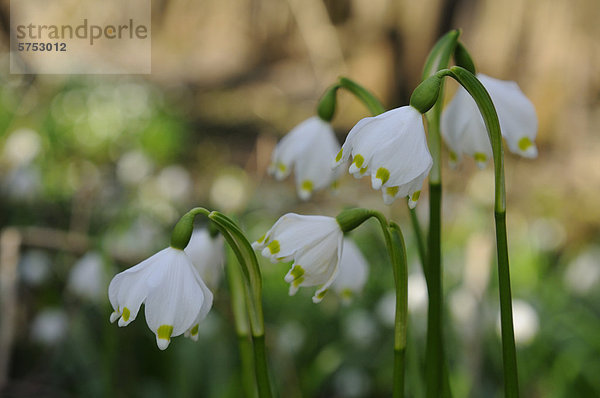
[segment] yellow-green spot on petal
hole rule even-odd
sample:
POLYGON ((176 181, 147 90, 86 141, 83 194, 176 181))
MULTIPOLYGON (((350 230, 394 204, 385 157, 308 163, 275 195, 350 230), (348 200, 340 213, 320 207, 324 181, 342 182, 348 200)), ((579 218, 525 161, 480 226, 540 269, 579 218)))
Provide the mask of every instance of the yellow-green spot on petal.
POLYGON ((353 296, 353 291, 349 288, 344 288, 340 293, 341 297, 347 300, 351 299, 353 296))
POLYGON ((273 241, 269 243, 267 247, 271 253, 271 254, 275 254, 279 252, 280 250, 280 245, 278 241, 277 240, 273 240, 273 241))
POLYGON ((379 178, 382 182, 382 184, 384 184, 388 181, 390 174, 389 170, 383 167, 379 167, 376 173, 376 178, 379 178))
POLYGON ((487 160, 487 156, 483 153, 479 152, 475 152, 477 153, 474 153, 474 158, 476 162, 486 162, 487 160))
POLYGON ((277 168, 280 172, 285 173, 287 170, 287 166, 284 164, 280 162, 277 163, 277 168))
POLYGON ((340 150, 336 156, 335 161, 338 162, 342 159, 343 153, 343 149, 340 149, 340 150))
POLYGON ((357 153, 354 157, 354 161, 352 162, 357 166, 355 167, 361 168, 364 162, 364 158, 362 155, 358 154, 357 153))
POLYGON ((518 146, 520 150, 525 151, 534 144, 532 142, 529 137, 522 137, 518 142, 518 146))
POLYGON ((257 241, 258 243, 262 243, 264 240, 266 236, 266 233, 262 235, 257 241))
POLYGON ((293 287, 297 288, 298 287, 299 287, 301 283, 303 283, 305 279, 304 276, 300 276, 296 278, 291 282, 293 287))
POLYGON ((193 337, 194 336, 198 334, 199 326, 197 323, 190 331, 190 333, 193 337))
POLYGON ((386 193, 390 196, 394 196, 398 193, 399 189, 398 185, 393 187, 387 187, 386 189, 386 193))
POLYGON ((420 195, 420 191, 416 191, 412 194, 411 199, 413 202, 417 202, 419 199, 420 195))
POLYGON ((161 325, 157 330, 157 335, 159 339, 170 340, 171 335, 173 330, 173 326, 171 325, 161 325))
POLYGON ((123 308, 122 317, 125 322, 127 322, 129 320, 130 316, 130 310, 126 307, 123 308))
POLYGON ((303 191, 312 192, 314 186, 312 181, 310 180, 304 180, 301 185, 301 188, 303 191))
POLYGON ((453 162, 457 162, 458 160, 458 156, 455 151, 450 151, 449 154, 450 160, 453 162))
POLYGON ((303 276, 305 272, 303 268, 299 265, 294 265, 294 266, 291 271, 291 275, 294 279, 295 280, 302 277, 303 276))
POLYGON ((362 168, 360 168, 359 172, 361 173, 359 174, 364 174, 367 170, 368 167, 366 166, 362 168))
POLYGON ((318 300, 322 300, 323 299, 325 295, 328 291, 327 289, 326 289, 322 291, 317 294, 316 297, 318 300))

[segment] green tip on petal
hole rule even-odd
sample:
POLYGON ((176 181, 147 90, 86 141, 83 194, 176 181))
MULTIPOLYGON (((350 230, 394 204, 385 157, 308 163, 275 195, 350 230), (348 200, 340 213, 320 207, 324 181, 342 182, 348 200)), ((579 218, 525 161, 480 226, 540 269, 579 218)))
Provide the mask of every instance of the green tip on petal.
POLYGON ((276 166, 277 170, 282 173, 286 173, 287 169, 287 166, 284 164, 280 162, 278 162, 276 166))
POLYGON ((417 202, 419 199, 421 191, 416 191, 412 194, 411 199, 412 201, 417 202))
POLYGON ((322 300, 328 291, 327 289, 324 290, 315 294, 312 299, 314 303, 318 303, 322 301, 322 300))
POLYGON ((377 170, 376 177, 376 178, 380 179, 382 184, 382 185, 386 183, 389 180, 390 174, 389 170, 383 167, 381 167, 377 170))
POLYGON ((168 346, 170 342, 170 338, 172 334, 173 329, 173 325, 161 325, 157 330, 157 344, 160 350, 165 350, 168 346))
POLYGON ((521 151, 525 151, 530 148, 533 144, 529 137, 522 137, 518 142, 518 146, 521 151))
POLYGON ((199 325, 197 323, 190 331, 191 336, 196 336, 198 333, 199 329, 199 325))
POLYGON ((387 195, 391 196, 395 196, 398 192, 399 190, 399 186, 392 186, 394 187, 390 187, 386 188, 386 191, 387 195))
POLYGON ((278 241, 277 240, 273 240, 272 243, 271 241, 267 247, 271 253, 271 254, 275 254, 279 252, 280 250, 280 245, 278 241))
POLYGON ((474 153, 474 159, 477 165, 480 169, 484 168, 487 161, 487 157, 484 153, 478 152, 474 153))
POLYGON ((127 322, 129 320, 130 316, 130 310, 126 307, 123 308, 122 317, 125 322, 127 322))
POLYGON ((353 162, 356 166, 357 168, 361 168, 364 162, 364 158, 362 155, 358 154, 354 156, 354 160, 353 162))
POLYGON ((336 156, 335 160, 336 162, 340 162, 342 158, 343 154, 343 149, 340 149, 340 150, 336 156))

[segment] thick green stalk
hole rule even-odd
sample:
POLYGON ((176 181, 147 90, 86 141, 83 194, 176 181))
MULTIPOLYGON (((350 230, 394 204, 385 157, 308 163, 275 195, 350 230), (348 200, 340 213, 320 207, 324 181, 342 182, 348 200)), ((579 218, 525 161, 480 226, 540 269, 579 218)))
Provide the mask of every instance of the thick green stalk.
POLYGON ((443 365, 444 361, 442 317, 442 287, 441 248, 441 184, 430 184, 430 228, 428 236, 428 252, 426 272, 428 285, 428 293, 429 301, 428 308, 427 337, 425 370, 427 398, 441 397, 443 389, 443 365))
MULTIPOLYGON (((449 396, 451 391, 447 388, 447 395, 443 394, 443 385, 449 385, 447 372, 443 372, 445 360, 442 323, 443 303, 442 269, 441 258, 441 205, 442 185, 441 162, 441 144, 440 121, 443 102, 443 82, 439 90, 439 94, 431 110, 425 114, 428 133, 428 145, 433 160, 433 164, 429 176, 429 187, 430 195, 429 208, 430 212, 428 238, 428 258, 422 263, 428 289, 428 313, 425 370, 427 397, 434 397, 449 396)), ((460 32, 455 30, 443 36, 436 44, 430 52, 423 71, 423 80, 434 74, 439 70, 447 67, 451 57, 455 50, 460 32)))

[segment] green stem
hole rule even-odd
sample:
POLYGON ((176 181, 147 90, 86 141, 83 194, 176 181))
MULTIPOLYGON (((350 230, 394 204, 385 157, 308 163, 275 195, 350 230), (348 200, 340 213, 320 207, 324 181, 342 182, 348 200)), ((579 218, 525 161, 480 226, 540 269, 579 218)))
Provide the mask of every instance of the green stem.
POLYGON ((227 276, 229 287, 231 302, 239 348, 241 367, 241 382, 244 394, 248 398, 253 398, 257 396, 257 386, 255 374, 253 346, 250 337, 250 329, 247 311, 247 305, 244 294, 245 287, 243 277, 241 273, 240 265, 232 259, 229 259, 227 263, 227 276))
POLYGON ((396 269, 396 311, 395 318, 394 369, 394 376, 395 380, 393 397, 403 397, 405 389, 405 363, 408 319, 408 275, 406 249, 404 239, 400 227, 396 224, 392 222, 389 227, 394 255, 394 266, 396 269))
POLYGON ((268 398, 272 397, 266 351, 264 337, 264 325, 262 305, 262 282, 257 258, 250 244, 241 230, 234 222, 224 215, 213 210, 208 216, 215 224, 227 241, 233 250, 242 268, 242 274, 244 278, 244 290, 248 310, 254 350, 254 356, 258 396, 261 398, 268 398))
POLYGON ((426 363, 425 361, 427 397, 441 397, 443 384, 443 365, 444 357, 442 327, 442 290, 441 245, 441 184, 430 184, 430 227, 428 237, 428 250, 427 266, 425 272, 428 284, 428 295, 429 299, 427 325, 426 363))
POLYGON ((505 397, 519 398, 518 377, 516 351, 513 326, 512 304, 507 241, 506 220, 506 216, 505 212, 495 212, 497 248, 499 288, 501 320, 501 329, 503 356, 503 366, 505 378, 505 397))
MULTIPOLYGON (((264 339, 264 323, 262 305, 262 281, 257 258, 250 244, 241 230, 233 221, 221 213, 214 211, 210 212, 203 208, 198 207, 191 210, 181 218, 174 228, 171 237, 171 246, 183 250, 187 245, 192 234, 194 217, 199 214, 205 215, 210 219, 225 238, 238 260, 240 267, 243 282, 242 284, 251 332, 253 341, 255 373, 259 398, 272 398, 272 393, 270 383, 264 339)), ((241 311, 239 298, 234 311, 241 311)))
POLYGON ((393 398, 400 398, 404 397, 405 385, 405 358, 407 326, 407 283, 408 274, 407 268, 405 244, 400 227, 394 223, 389 224, 383 215, 376 211, 371 211, 371 216, 376 218, 379 222, 390 258, 392 265, 395 284, 396 300, 394 338, 394 351, 393 398))
POLYGON ((450 76, 461 84, 474 99, 482 115, 487 129, 493 152, 495 179, 495 215, 497 250, 502 339, 504 381, 505 385, 505 397, 519 397, 518 380, 518 375, 512 315, 512 305, 508 254, 507 237, 505 218, 506 209, 505 200, 505 179, 503 161, 503 149, 501 132, 497 114, 489 94, 479 80, 466 69, 457 66, 437 72, 438 77, 450 76))

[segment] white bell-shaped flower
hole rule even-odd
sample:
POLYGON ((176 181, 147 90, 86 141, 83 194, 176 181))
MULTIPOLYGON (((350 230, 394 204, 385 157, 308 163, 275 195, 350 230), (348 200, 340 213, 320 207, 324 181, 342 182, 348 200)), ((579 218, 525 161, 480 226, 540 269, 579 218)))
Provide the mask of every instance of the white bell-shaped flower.
POLYGON ((404 106, 386 112, 374 117, 368 117, 361 120, 350 131, 342 148, 335 158, 335 168, 353 156, 353 161, 348 171, 357 178, 367 175, 371 176, 372 188, 382 190, 384 202, 389 205, 398 197, 408 197, 410 207, 414 208, 418 199, 422 185, 430 170, 433 162, 427 146, 423 121, 420 112, 411 106, 404 106))
POLYGON ((194 266, 184 251, 169 247, 138 264, 116 275, 112 280, 109 286, 109 298, 114 311, 109 319, 114 322, 118 319, 119 326, 126 326, 136 318, 142 303, 145 303, 145 315, 148 326, 156 335, 158 347, 163 350, 168 347, 171 337, 180 335, 185 332, 194 338, 198 332, 198 323, 206 316, 212 305, 213 295, 199 276, 194 266))
POLYGON ((330 164, 331 160, 339 150, 340 146, 330 124, 315 116, 308 119, 296 126, 278 143, 272 155, 271 163, 268 170, 276 179, 281 180, 285 178, 294 170, 298 196, 305 201, 310 198, 313 192, 332 185, 339 177, 341 173, 331 169, 330 164))
POLYGON ((224 244, 224 240, 223 236, 219 234, 215 237, 211 237, 209 231, 204 228, 198 228, 193 231, 190 241, 184 250, 196 268, 201 278, 213 292, 217 288, 223 274, 223 268, 225 257, 224 244))
POLYGON ((320 302, 338 274, 339 263, 342 255, 343 233, 336 219, 332 217, 294 214, 288 213, 280 218, 266 234, 252 245, 257 250, 262 250, 262 255, 268 258, 273 262, 286 262, 293 261, 292 267, 284 278, 290 285, 289 294, 294 295, 300 286, 320 286, 313 297, 313 302, 320 302))
POLYGON ((339 272, 331 286, 334 291, 339 294, 344 302, 349 302, 354 295, 361 292, 367 280, 368 274, 368 264, 360 250, 352 240, 348 238, 344 238, 343 245, 343 251, 339 267, 339 272))
MULTIPOLYGON (((537 133, 538 123, 534 106, 531 102, 523 93, 515 82, 498 80, 479 73, 477 77, 489 93, 497 112, 502 134, 506 141, 510 151, 528 158, 534 158, 538 155, 534 141, 537 133)), ((450 150, 450 161, 453 166, 459 162, 463 154, 474 157, 478 167, 483 168, 492 156, 492 150, 484 121, 473 99, 461 85, 454 97, 444 110, 441 119, 441 133, 450 150)))

